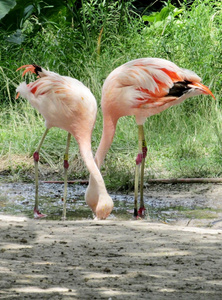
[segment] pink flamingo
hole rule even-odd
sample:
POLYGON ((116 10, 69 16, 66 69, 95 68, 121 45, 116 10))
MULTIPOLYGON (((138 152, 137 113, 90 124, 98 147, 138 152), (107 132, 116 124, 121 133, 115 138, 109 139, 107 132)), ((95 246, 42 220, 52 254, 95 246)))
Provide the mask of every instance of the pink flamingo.
MULTIPOLYGON (((138 126, 139 146, 139 152, 136 159, 135 184, 134 193, 135 193, 134 216, 143 216, 145 212, 143 197, 143 188, 144 166, 147 150, 144 132, 143 125, 147 118, 151 116, 159 113, 172 106, 180 103, 186 99, 186 98, 202 94, 208 94, 215 98, 209 88, 200 83, 200 77, 190 70, 180 68, 172 62, 158 58, 140 58, 126 63, 113 70, 106 79, 103 86, 101 103, 103 114, 103 131, 101 140, 95 156, 95 159, 98 166, 100 168, 109 149, 112 143, 115 132, 118 119, 123 116, 134 115, 138 126), (141 165, 140 203, 139 212, 137 209, 138 189, 139 181, 139 169, 141 165)), ((97 196, 94 189, 95 181, 91 176, 86 193, 86 198, 90 201, 96 201, 97 196), (94 200, 90 200, 92 195, 94 200)))
POLYGON ((97 103, 91 91, 78 80, 65 76, 61 76, 58 74, 44 69, 39 66, 33 64, 20 67, 18 70, 25 68, 23 76, 28 72, 36 74, 39 78, 34 82, 27 84, 23 82, 19 85, 16 91, 23 97, 27 99, 31 104, 34 107, 41 113, 45 120, 46 129, 38 146, 33 156, 35 164, 35 182, 36 186, 34 214, 35 218, 40 218, 46 216, 40 213, 38 207, 39 203, 38 194, 38 170, 39 152, 43 142, 48 132, 51 127, 58 127, 67 131, 68 135, 66 149, 64 157, 64 202, 62 219, 66 218, 67 175, 68 163, 68 153, 71 135, 73 135, 78 143, 81 155, 94 181, 94 186, 93 188, 96 192, 96 201, 91 197, 92 201, 86 201, 98 219, 105 219, 109 215, 113 208, 113 202, 111 198, 108 194, 101 174, 94 160, 91 148, 91 138, 96 118, 97 108, 97 103))

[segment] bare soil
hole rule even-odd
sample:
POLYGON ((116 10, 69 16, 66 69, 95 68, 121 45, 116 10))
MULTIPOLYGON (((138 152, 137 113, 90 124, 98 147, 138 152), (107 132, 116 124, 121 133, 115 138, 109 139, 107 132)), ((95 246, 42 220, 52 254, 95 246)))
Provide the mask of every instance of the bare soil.
MULTIPOLYGON (((218 300, 222 299, 222 204, 221 200, 222 184, 186 184, 184 185, 150 185, 146 187, 145 204, 156 209, 156 219, 147 217, 143 220, 123 219, 116 217, 112 217, 108 220, 102 221, 87 219, 62 221, 58 220, 35 220, 26 216, 0 213, 0 299, 7 299, 107 299, 111 300, 152 299, 156 300, 169 299, 207 299, 218 300)), ((116 202, 120 195, 116 195, 116 202)))

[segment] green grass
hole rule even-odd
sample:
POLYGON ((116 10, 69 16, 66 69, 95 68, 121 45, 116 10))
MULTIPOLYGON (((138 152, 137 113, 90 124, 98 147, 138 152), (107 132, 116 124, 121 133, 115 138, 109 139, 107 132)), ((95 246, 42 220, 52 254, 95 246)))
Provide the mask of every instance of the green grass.
MULTIPOLYGON (((12 175, 11 180, 32 180, 33 176, 32 161, 31 157, 44 130, 44 120, 26 101, 21 99, 15 100, 15 88, 21 81, 21 73, 14 72, 20 65, 34 62, 61 74, 71 76, 80 80, 92 90, 98 102, 98 117, 92 139, 93 152, 97 149, 102 133, 102 116, 100 107, 101 91, 103 82, 109 73, 116 67, 127 61, 140 57, 162 57, 173 61, 180 66, 195 71, 202 79, 204 84, 208 85, 216 97, 216 101, 208 97, 197 97, 187 100, 179 106, 170 108, 159 115, 153 116, 147 120, 145 127, 148 151, 145 173, 146 178, 199 177, 220 177, 222 173, 222 138, 221 134, 222 130, 221 94, 222 90, 222 6, 220 1, 194 1, 191 7, 183 7, 183 11, 176 17, 171 14, 160 22, 145 24, 139 16, 133 15, 129 18, 123 17, 120 30, 118 20, 110 18, 114 14, 115 6, 109 15, 107 11, 103 19, 97 14, 93 15, 93 10, 88 11, 85 16, 86 21, 93 17, 98 18, 98 24, 105 26, 101 44, 101 53, 97 54, 97 41, 101 25, 97 29, 95 21, 93 27, 88 29, 88 42, 76 31, 66 26, 62 22, 55 27, 49 24, 33 36, 27 32, 32 32, 28 23, 25 30, 28 37, 22 45, 11 44, 3 40, 0 50, 0 76, 1 80, 0 95, 1 108, 0 113, 0 153, 2 162, 1 171, 12 175)), ((131 189, 133 185, 134 167, 138 144, 136 123, 133 117, 125 117, 119 120, 114 141, 103 165, 102 170, 107 187, 111 189, 131 189)), ((62 163, 65 146, 66 133, 59 129, 54 128, 50 132, 43 146, 41 154, 41 162, 48 171, 47 175, 42 171, 42 176, 55 177, 62 178, 62 163)), ((88 173, 81 160, 76 142, 73 139, 70 151, 70 179, 88 177, 88 173)), ((0 31, 1 38, 5 33, 0 31)))

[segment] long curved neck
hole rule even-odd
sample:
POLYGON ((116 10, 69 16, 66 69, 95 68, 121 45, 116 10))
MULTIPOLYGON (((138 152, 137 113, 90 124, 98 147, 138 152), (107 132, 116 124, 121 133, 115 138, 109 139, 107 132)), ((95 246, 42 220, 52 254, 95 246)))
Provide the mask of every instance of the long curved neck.
POLYGON ((103 130, 101 140, 98 148, 95 155, 95 160, 98 167, 100 169, 102 164, 109 149, 112 143, 116 128, 117 121, 118 119, 111 118, 110 115, 108 115, 104 114, 103 119, 103 130))
POLYGON ((106 193, 106 189, 104 181, 99 169, 94 159, 93 154, 91 148, 91 142, 89 138, 88 140, 84 139, 78 138, 77 142, 78 142, 81 155, 90 174, 90 177, 93 178, 94 181, 96 185, 96 189, 98 190, 99 194, 106 193))

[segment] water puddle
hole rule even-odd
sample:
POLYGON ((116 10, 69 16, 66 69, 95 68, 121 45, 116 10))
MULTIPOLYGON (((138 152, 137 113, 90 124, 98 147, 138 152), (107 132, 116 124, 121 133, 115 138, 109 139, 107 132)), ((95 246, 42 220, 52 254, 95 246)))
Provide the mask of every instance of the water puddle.
MULTIPOLYGON (((35 194, 35 186, 31 183, 12 183, 4 184, 0 183, 0 209, 2 213, 9 213, 15 215, 22 214, 31 218, 33 217, 33 210, 35 194)), ((58 184, 40 183, 39 188, 39 207, 41 212, 47 214, 47 218, 52 220, 57 220, 61 219, 63 207, 63 184, 58 184)), ((94 217, 88 205, 86 205, 84 197, 86 188, 86 185, 75 185, 73 184, 68 186, 67 205, 67 220, 84 219, 93 219, 94 217)), ((128 219, 132 218, 131 214, 127 212, 129 209, 133 209, 133 196, 111 195, 115 203, 115 207, 112 214, 111 218, 128 219)))
MULTIPOLYGON (((172 186, 158 186, 154 185, 145 189, 145 193, 144 200, 146 208, 149 213, 145 218, 155 221, 159 221, 171 224, 178 224, 188 226, 206 226, 222 228, 222 206, 218 198, 218 193, 222 191, 222 187, 216 189, 212 186, 206 186, 196 185, 188 188, 186 185, 174 187, 172 186)), ((35 194, 35 187, 33 183, 0 183, 0 213, 15 215, 24 215, 33 219, 33 210, 35 194)), ((41 183, 39 187, 40 205, 40 212, 47 214, 47 219, 54 220, 60 220, 62 215, 63 205, 62 196, 63 198, 63 184, 41 183)), ((67 199, 67 220, 93 219, 94 217, 91 211, 85 202, 84 196, 87 185, 69 184, 67 199)), ((132 213, 134 205, 134 198, 133 193, 127 194, 121 193, 110 194, 114 202, 114 209, 109 219, 128 220, 134 219, 132 213)))

